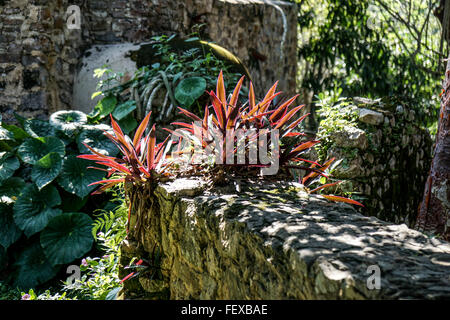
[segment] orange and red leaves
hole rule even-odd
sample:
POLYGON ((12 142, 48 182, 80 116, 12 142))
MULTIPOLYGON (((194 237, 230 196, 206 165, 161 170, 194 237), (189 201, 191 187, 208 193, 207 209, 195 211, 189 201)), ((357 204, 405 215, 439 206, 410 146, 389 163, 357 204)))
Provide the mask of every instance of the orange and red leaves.
POLYGON ((217 83, 216 88, 216 94, 218 98, 223 105, 226 105, 226 95, 222 69, 219 74, 217 83))
POLYGON ((278 129, 285 125, 298 111, 304 107, 304 105, 301 105, 296 107, 290 111, 279 120, 276 124, 275 129, 278 129))
POLYGON ((357 201, 347 198, 339 196, 331 195, 320 195, 323 197, 327 199, 328 200, 336 202, 342 202, 350 204, 358 205, 359 206, 364 207, 364 205, 357 201))
POLYGON ((290 153, 290 155, 298 155, 299 153, 312 147, 318 143, 320 143, 320 141, 314 140, 310 141, 308 141, 301 144, 295 147, 290 153))
POLYGON ((313 193, 316 192, 325 188, 326 188, 337 185, 338 184, 342 182, 343 181, 338 181, 336 182, 325 184, 314 189, 309 192, 313 193))
POLYGON ((238 82, 234 90, 229 102, 229 105, 235 108, 238 100, 239 95, 242 85, 243 81, 245 77, 246 76, 242 76, 238 82))
MULTIPOLYGON (((305 176, 302 181, 302 183, 304 186, 306 182, 311 179, 311 180, 315 178, 320 174, 316 172, 311 172, 311 173, 305 176)), ((320 169, 317 169, 321 172, 325 172, 332 163, 337 158, 333 157, 326 162, 325 163, 320 169)), ((311 168, 315 168, 316 166, 317 165, 313 164, 312 163, 311 168)))
POLYGON ((156 128, 154 124, 149 134, 149 140, 147 150, 147 166, 148 170, 152 170, 154 168, 155 162, 155 155, 156 135, 156 128))
POLYGON ((137 129, 133 140, 133 145, 136 146, 136 149, 139 149, 142 136, 147 126, 152 112, 150 111, 143 120, 137 129))

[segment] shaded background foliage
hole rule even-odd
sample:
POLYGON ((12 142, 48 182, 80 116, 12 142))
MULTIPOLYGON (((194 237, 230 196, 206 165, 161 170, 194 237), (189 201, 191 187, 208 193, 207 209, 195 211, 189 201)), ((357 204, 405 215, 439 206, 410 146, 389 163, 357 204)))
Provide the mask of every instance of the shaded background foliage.
MULTIPOLYGON (((298 54, 299 58, 299 83, 308 103, 320 92, 329 91, 334 95, 351 96, 362 96, 374 98, 392 95, 404 96, 412 100, 417 107, 418 114, 424 126, 432 126, 436 121, 439 108, 438 96, 442 77, 442 58, 446 57, 446 48, 441 46, 441 30, 438 20, 432 15, 438 4, 431 1, 402 0, 298 0, 300 41, 298 54)), ((317 124, 313 122, 309 125, 315 130, 317 124)))

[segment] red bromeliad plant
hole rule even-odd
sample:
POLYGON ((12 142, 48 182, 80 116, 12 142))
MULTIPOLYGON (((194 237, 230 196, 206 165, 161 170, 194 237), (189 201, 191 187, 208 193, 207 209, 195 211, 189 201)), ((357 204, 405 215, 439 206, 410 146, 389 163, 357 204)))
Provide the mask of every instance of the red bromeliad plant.
MULTIPOLYGON (((258 162, 253 164, 249 160, 249 150, 252 144, 262 137, 267 138, 267 145, 271 144, 273 135, 271 133, 277 131, 277 138, 299 138, 305 134, 293 131, 309 114, 304 115, 293 121, 294 117, 305 105, 301 105, 289 110, 289 106, 296 100, 297 95, 271 110, 271 103, 281 92, 275 92, 277 83, 273 85, 261 102, 256 103, 253 87, 250 82, 249 97, 248 103, 238 107, 238 98, 244 77, 239 80, 230 98, 226 99, 223 77, 221 72, 218 79, 216 92, 210 91, 213 113, 206 107, 203 119, 185 109, 179 108, 180 112, 194 121, 190 123, 173 122, 182 128, 175 131, 165 129, 181 138, 189 140, 191 144, 203 150, 215 151, 221 155, 216 160, 216 164, 223 164, 232 167, 241 166, 235 162, 238 152, 239 141, 246 156, 245 167, 265 167, 269 165, 258 162), (245 133, 239 137, 238 132, 245 133), (226 161, 228 156, 232 161, 226 161), (230 152, 234 155, 230 157, 230 152), (227 152, 218 152, 222 150, 227 152)), ((300 158, 299 155, 315 145, 319 141, 309 141, 296 145, 293 149, 282 148, 279 158, 281 166, 291 161, 315 162, 300 158)), ((317 171, 318 175, 323 173, 313 168, 304 167, 296 167, 308 171, 317 171)))
POLYGON ((94 154, 86 155, 79 155, 78 158, 96 161, 94 163, 107 167, 107 169, 95 167, 92 168, 108 172, 108 177, 114 174, 117 178, 98 181, 90 185, 103 184, 105 185, 93 193, 100 193, 117 184, 127 182, 145 182, 162 175, 168 163, 163 163, 165 153, 167 153, 167 149, 164 148, 168 139, 160 144, 156 144, 155 124, 145 138, 142 137, 149 121, 151 111, 144 119, 139 126, 132 141, 129 137, 124 134, 119 126, 111 115, 111 123, 113 130, 114 136, 105 131, 104 134, 115 144, 122 154, 123 158, 118 158, 104 155, 96 151, 85 143, 84 145, 94 154))
MULTIPOLYGON (((114 135, 105 131, 104 134, 115 144, 122 154, 122 158, 118 158, 104 155, 96 151, 88 145, 84 144, 93 154, 79 155, 78 158, 90 160, 104 167, 90 167, 92 168, 108 172, 108 179, 97 181, 88 186, 104 184, 100 188, 93 192, 93 194, 98 194, 118 184, 124 183, 126 188, 126 186, 132 184, 152 183, 165 178, 169 175, 165 172, 170 162, 164 162, 168 149, 166 146, 167 138, 163 143, 156 144, 155 124, 147 135, 143 137, 149 121, 151 113, 151 111, 143 120, 137 129, 135 134, 133 140, 124 134, 117 122, 111 117, 111 124, 114 135)), ((130 213, 129 210, 128 223, 129 225, 130 213)))
MULTIPOLYGON (((224 172, 243 171, 253 167, 260 168, 266 168, 271 166, 260 159, 252 162, 250 155, 252 146, 259 150, 264 145, 280 145, 279 151, 275 149, 271 151, 272 160, 276 157, 280 168, 285 173, 290 169, 304 170, 308 173, 303 180, 304 185, 309 183, 319 176, 327 177, 325 171, 335 159, 330 160, 323 166, 302 156, 302 155, 320 141, 306 139, 304 133, 294 131, 298 126, 309 114, 298 116, 299 112, 305 105, 288 108, 295 102, 297 95, 272 108, 272 102, 282 92, 276 92, 277 82, 272 86, 260 103, 256 103, 252 82, 250 84, 248 101, 242 105, 238 105, 238 99, 244 76, 239 80, 230 97, 227 99, 222 72, 220 72, 217 83, 216 92, 210 91, 211 103, 210 108, 206 107, 203 119, 187 110, 179 108, 180 112, 194 121, 189 123, 175 122, 180 128, 174 131, 167 130, 180 138, 179 147, 182 139, 186 139, 189 145, 194 147, 196 153, 215 153, 216 157, 213 166, 216 176, 218 172, 221 179, 224 172), (311 163, 311 166, 298 165, 299 162, 311 163)), ((360 205, 360 203, 350 199, 331 195, 324 195, 328 200, 344 202, 360 205)), ((180 148, 178 152, 192 154, 192 149, 180 148)), ((338 182, 325 185, 314 190, 315 191, 337 184, 338 182)))

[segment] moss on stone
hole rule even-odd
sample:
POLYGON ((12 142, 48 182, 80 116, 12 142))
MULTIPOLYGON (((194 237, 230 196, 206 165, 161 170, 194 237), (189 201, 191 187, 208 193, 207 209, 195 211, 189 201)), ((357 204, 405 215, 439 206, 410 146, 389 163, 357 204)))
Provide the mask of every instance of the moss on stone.
MULTIPOLYGON (((343 160, 334 173, 334 178, 352 181, 354 189, 349 192, 367 197, 365 213, 391 221, 412 223, 414 214, 411 209, 417 207, 425 181, 431 159, 431 141, 429 133, 421 127, 416 109, 397 97, 392 97, 374 100, 359 98, 342 98, 336 104, 323 106, 319 113, 321 119, 317 137, 322 142, 315 146, 319 162, 323 162, 334 156, 343 160), (362 132, 357 130, 363 130, 368 147, 362 148, 359 140, 354 140, 354 146, 349 147, 350 143, 344 138, 352 136, 350 132, 362 132), (378 118, 383 117, 383 122, 370 123, 365 119, 358 117, 359 110, 365 110, 364 115, 371 114, 368 110, 375 111, 378 118)), ((348 194, 349 190, 336 189, 337 194, 342 195, 348 194)))

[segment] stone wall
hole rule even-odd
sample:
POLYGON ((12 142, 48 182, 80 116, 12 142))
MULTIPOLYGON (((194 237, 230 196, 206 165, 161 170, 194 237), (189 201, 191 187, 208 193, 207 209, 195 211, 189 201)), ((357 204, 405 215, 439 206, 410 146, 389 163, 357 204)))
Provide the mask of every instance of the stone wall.
POLYGON ((130 194, 134 200, 129 238, 121 245, 121 264, 119 276, 124 277, 132 271, 124 268, 132 258, 145 259, 156 266, 136 278, 125 281, 121 299, 395 299, 422 298, 433 299, 450 297, 450 244, 436 239, 431 239, 417 231, 409 229, 404 225, 395 225, 361 215, 348 205, 331 203, 316 195, 308 195, 299 184, 275 184, 259 181, 240 185, 239 192, 233 187, 208 190, 202 181, 190 179, 180 179, 157 187, 150 197, 148 188, 134 188, 130 194), (380 288, 368 287, 368 267, 374 265, 380 268, 380 288), (139 234, 134 233, 138 224, 141 228, 139 234))
POLYGON ((322 142, 316 146, 321 162, 332 157, 343 160, 333 173, 333 177, 343 181, 336 190, 329 189, 334 193, 354 192, 355 196, 360 197, 362 202, 365 206, 362 213, 396 223, 405 223, 412 228, 416 219, 418 206, 422 197, 426 179, 430 167, 432 148, 432 140, 429 132, 418 125, 420 122, 414 109, 399 98, 392 97, 376 100, 370 100, 362 98, 344 99, 332 106, 324 106, 320 112, 321 120, 318 133, 318 138, 322 142))
POLYGON ((70 109, 71 95, 71 79, 75 69, 78 57, 81 52, 81 33, 68 31, 63 17, 69 1, 41 1, 12 0, 2 2, 0 9, 0 110, 4 121, 11 121, 14 110, 28 117, 46 118, 48 114, 60 109, 70 109))
POLYGON ((72 108, 72 91, 74 75, 79 67, 79 59, 88 48, 95 44, 107 44, 127 42, 137 43, 149 40, 152 35, 163 33, 178 33, 182 35, 191 34, 193 25, 205 23, 207 27, 201 30, 203 36, 225 47, 238 56, 249 68, 259 94, 268 89, 276 80, 280 80, 280 89, 290 93, 295 92, 297 31, 297 12, 294 4, 274 1, 250 0, 241 1, 225 0, 192 0, 184 1, 162 0, 131 1, 123 0, 4 0, 0 4, 0 110, 5 121, 11 120, 13 112, 17 111, 26 116, 46 118, 48 114, 57 110, 72 108), (80 5, 82 18, 81 30, 68 30, 66 23, 66 10, 69 5, 80 5), (283 8, 286 20, 286 36, 281 49, 284 28, 283 16, 277 8, 283 8))

